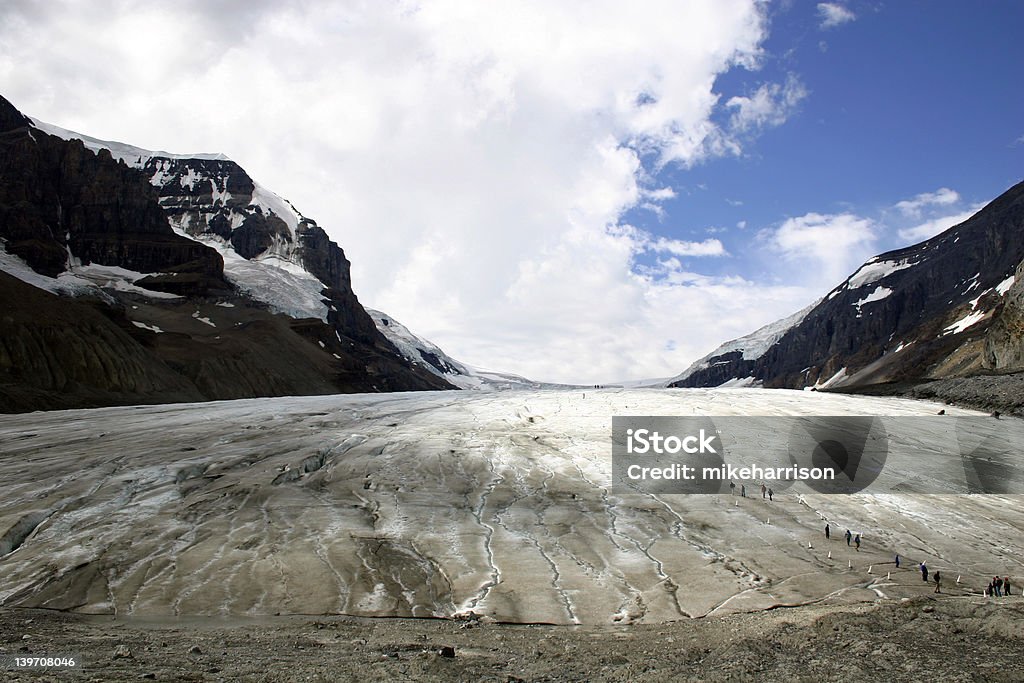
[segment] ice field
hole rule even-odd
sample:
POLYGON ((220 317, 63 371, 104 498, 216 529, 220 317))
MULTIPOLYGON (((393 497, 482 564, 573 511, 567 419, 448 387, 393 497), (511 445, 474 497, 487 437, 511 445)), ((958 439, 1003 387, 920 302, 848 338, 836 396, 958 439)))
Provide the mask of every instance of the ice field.
POLYGON ((919 401, 752 389, 450 392, 283 398, 0 416, 0 604, 104 613, 149 615, 346 614, 373 616, 445 617, 472 612, 500 621, 557 624, 661 621, 822 601, 867 601, 931 593, 916 570, 919 560, 942 572, 944 594, 977 593, 994 574, 1024 577, 1024 498, 1018 495, 899 494, 814 495, 780 492, 770 503, 752 486, 747 496, 613 494, 611 483, 611 427, 613 415, 934 415, 943 407, 949 416, 978 414, 919 401), (861 550, 846 546, 845 529, 862 535, 861 550))

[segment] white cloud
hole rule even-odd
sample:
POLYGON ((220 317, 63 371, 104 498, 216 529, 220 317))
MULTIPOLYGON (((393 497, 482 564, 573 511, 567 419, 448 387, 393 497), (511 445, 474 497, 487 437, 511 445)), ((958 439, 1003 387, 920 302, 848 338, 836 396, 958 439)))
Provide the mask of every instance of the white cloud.
POLYGON ((661 253, 668 253, 678 256, 725 256, 726 252, 720 240, 711 238, 699 242, 685 241, 661 237, 656 240, 651 247, 654 251, 661 253))
POLYGON ((820 3, 817 5, 818 13, 821 19, 820 27, 823 29, 828 29, 856 20, 856 15, 850 9, 839 3, 833 3, 820 3))
POLYGON ((799 103, 807 96, 808 92, 801 82, 791 73, 784 84, 774 83, 764 84, 750 96, 736 96, 729 99, 725 106, 735 110, 730 121, 730 130, 736 134, 743 134, 781 125, 794 113, 799 103))
POLYGON ((794 77, 723 105, 714 89, 717 76, 732 68, 757 66, 766 32, 766 7, 756 0, 654 0, 643 10, 611 0, 589 3, 585 11, 558 3, 443 0, 383 2, 297 3, 183 0, 172 8, 136 0, 100 3, 6 3, 0 9, 0 77, 6 96, 27 114, 91 135, 169 151, 222 151, 319 223, 344 247, 353 265, 353 284, 363 303, 387 311, 464 361, 550 380, 585 381, 673 375, 723 340, 793 312, 817 294, 798 287, 764 287, 742 280, 689 277, 670 264, 662 274, 637 273, 636 258, 643 251, 689 257, 725 255, 719 240, 687 242, 616 229, 625 210, 643 204, 654 208, 674 195, 670 188, 652 187, 641 158, 690 166, 717 154, 737 153, 749 135, 783 122, 806 92, 794 77), (714 123, 731 114, 731 131, 714 123))
POLYGON ((932 219, 909 228, 901 229, 897 233, 900 240, 910 244, 922 241, 939 234, 952 227, 967 220, 983 207, 984 203, 973 206, 965 211, 932 219))
POLYGON ((847 213, 823 215, 816 213, 809 213, 802 216, 788 219, 777 228, 761 232, 761 238, 792 267, 795 263, 799 268, 801 281, 820 292, 830 288, 843 279, 872 254, 876 244, 876 232, 873 220, 847 213))
POLYGON ((935 206, 948 206, 957 203, 960 199, 960 194, 950 188, 941 188, 933 192, 920 193, 911 199, 901 201, 896 204, 895 208, 904 214, 908 216, 916 217, 921 215, 922 209, 935 206))

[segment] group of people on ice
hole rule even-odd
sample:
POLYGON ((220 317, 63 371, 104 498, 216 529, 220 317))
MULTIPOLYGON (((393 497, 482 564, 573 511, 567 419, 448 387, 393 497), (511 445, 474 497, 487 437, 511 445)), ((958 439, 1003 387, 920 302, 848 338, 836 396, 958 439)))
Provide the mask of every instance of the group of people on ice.
POLYGON ((1011 596, 1011 586, 1009 576, 1002 577, 995 576, 984 591, 986 596, 1002 597, 1002 596, 1011 596))
MULTIPOLYGON (((762 498, 771 501, 773 500, 774 492, 772 488, 768 487, 763 483, 761 485, 761 490, 762 498)), ((740 493, 741 497, 747 497, 746 488, 745 484, 741 484, 740 489, 740 493)), ((735 495, 735 491, 736 485, 731 480, 729 484, 732 495, 735 495)))
MULTIPOLYGON (((984 595, 998 597, 1011 595, 1011 585, 1009 576, 1002 577, 995 576, 984 590, 984 595)), ((925 562, 921 561, 919 567, 923 581, 927 583, 930 577, 935 586, 934 593, 941 593, 941 586, 942 576, 938 570, 931 574, 925 562)), ((862 541, 860 533, 853 534, 849 528, 845 532, 845 539, 847 546, 852 546, 859 552, 862 541)), ((773 501, 774 490, 762 483, 761 488, 762 499, 773 501)), ((830 540, 832 531, 830 523, 826 522, 824 529, 825 538, 830 540)), ((899 569, 901 565, 901 555, 896 554, 894 560, 895 567, 899 569)), ((746 485, 741 483, 740 496, 746 497, 746 485)), ((730 481, 730 487, 735 495, 736 484, 730 481)))
MULTIPOLYGON (((1001 577, 995 576, 984 591, 984 595, 998 597, 1011 595, 1011 585, 1009 576, 1001 577)), ((860 534, 853 534, 848 528, 845 533, 846 546, 854 545, 857 551, 860 551, 861 539, 860 534)), ((936 571, 930 576, 935 585, 934 593, 941 593, 941 583, 942 579, 940 571, 936 571)), ((919 566, 923 581, 928 583, 930 571, 923 560, 919 566)), ((831 538, 831 526, 827 521, 824 528, 826 540, 831 538)), ((901 564, 901 556, 897 553, 894 559, 895 568, 899 569, 901 564)))
MULTIPOLYGON (((853 545, 858 552, 861 545, 861 536, 859 533, 853 534, 848 528, 845 533, 845 538, 847 546, 853 545)), ((826 539, 830 539, 831 533, 831 528, 829 523, 826 523, 825 528, 825 535, 826 539)))

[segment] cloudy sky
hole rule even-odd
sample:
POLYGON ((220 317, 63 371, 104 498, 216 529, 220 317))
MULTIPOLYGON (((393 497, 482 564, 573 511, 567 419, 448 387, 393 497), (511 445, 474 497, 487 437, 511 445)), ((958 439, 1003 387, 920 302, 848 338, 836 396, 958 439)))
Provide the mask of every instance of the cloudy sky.
POLYGON ((674 375, 719 344, 804 307, 848 275, 867 256, 916 242, 953 225, 1021 179, 1024 162, 1024 99, 1019 90, 1024 4, 1018 2, 862 1, 763 3, 737 0, 578 2, 427 0, 421 2, 139 1, 5 1, 0 7, 0 92, 28 115, 97 137, 175 152, 224 152, 329 232, 353 262, 354 285, 362 303, 385 311, 467 363, 550 381, 595 382, 674 375))

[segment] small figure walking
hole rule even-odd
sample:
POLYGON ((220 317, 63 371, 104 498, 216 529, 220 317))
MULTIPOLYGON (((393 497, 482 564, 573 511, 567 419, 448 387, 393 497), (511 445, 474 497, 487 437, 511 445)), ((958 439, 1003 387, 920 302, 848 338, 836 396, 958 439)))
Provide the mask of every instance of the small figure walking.
POLYGON ((847 528, 845 535, 846 542, 848 546, 850 545, 852 537, 851 531, 847 528))
POLYGON ((900 557, 897 553, 895 556, 895 566, 898 570, 900 566, 900 557))
POLYGON ((927 583, 928 580, 928 569, 925 563, 921 562, 919 566, 922 576, 922 580, 927 583))
POLYGON ((994 590, 996 597, 1002 597, 1002 590, 1003 582, 1001 578, 997 576, 993 579, 994 590))
POLYGON ((855 545, 858 552, 861 544, 861 538, 859 533, 855 536, 854 541, 855 545))
POLYGON ((746 491, 745 484, 741 484, 741 497, 746 497, 746 491))
POLYGON ((761 486, 762 499, 764 499, 765 498, 767 489, 765 484, 762 483, 761 486))
POLYGON ((934 593, 940 593, 941 576, 939 571, 934 572, 934 578, 935 588, 934 593))
POLYGON ((1011 596, 1010 585, 1010 580, 1008 576, 1003 578, 1003 584, 1004 596, 1011 596))
POLYGON ((767 492, 769 501, 772 502, 773 500, 773 493, 774 493, 772 488, 768 488, 767 492))
POLYGON ((830 524, 826 523, 824 531, 826 539, 830 539, 830 524))
POLYGON ((729 487, 730 485, 730 491, 731 495, 735 496, 735 483, 730 480, 729 487))

